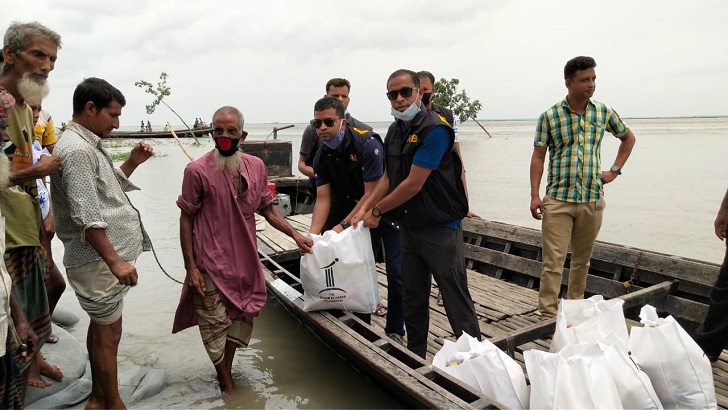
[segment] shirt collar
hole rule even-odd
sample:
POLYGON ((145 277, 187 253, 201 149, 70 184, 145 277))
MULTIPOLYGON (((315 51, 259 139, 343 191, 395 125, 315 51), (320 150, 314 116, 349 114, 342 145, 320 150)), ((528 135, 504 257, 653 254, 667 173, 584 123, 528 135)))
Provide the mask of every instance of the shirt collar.
MULTIPOLYGON (((569 105, 565 97, 561 102, 561 107, 570 111, 570 112, 574 112, 569 105)), ((587 108, 590 107, 595 107, 595 105, 592 99, 589 99, 587 103, 587 108)))
POLYGON ((73 121, 70 121, 67 128, 75 132, 83 139, 93 146, 101 147, 101 138, 83 126, 73 121))

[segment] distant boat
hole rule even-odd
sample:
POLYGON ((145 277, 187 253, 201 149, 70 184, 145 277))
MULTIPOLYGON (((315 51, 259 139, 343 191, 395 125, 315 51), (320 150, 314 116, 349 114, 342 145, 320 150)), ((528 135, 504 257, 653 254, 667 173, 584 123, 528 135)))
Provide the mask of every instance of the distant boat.
MULTIPOLYGON (((109 137, 112 138, 172 138, 172 131, 143 132, 141 131, 120 131, 112 131, 109 137)), ((191 131, 188 129, 175 130, 176 135, 181 138, 184 137, 191 137, 193 136, 198 137, 210 135, 212 131, 213 127, 207 127, 203 128, 196 128, 191 131)))

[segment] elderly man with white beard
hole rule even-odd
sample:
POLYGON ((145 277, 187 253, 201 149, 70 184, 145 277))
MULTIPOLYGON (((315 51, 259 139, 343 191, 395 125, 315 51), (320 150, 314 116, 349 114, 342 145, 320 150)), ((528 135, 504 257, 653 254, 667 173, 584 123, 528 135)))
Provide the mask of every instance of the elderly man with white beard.
MULTIPOLYGON (((51 331, 51 324, 45 285, 46 262, 39 236, 41 225, 36 179, 45 177, 56 172, 62 164, 58 155, 42 157, 34 166, 32 162, 32 142, 34 138, 34 129, 32 111, 26 100, 42 100, 48 93, 47 77, 54 67, 62 40, 58 34, 37 22, 24 23, 14 22, 5 31, 2 52, 3 63, 0 69, 0 92, 10 93, 17 100, 9 115, 8 128, 11 144, 3 150, 12 164, 10 179, 11 186, 0 193, 0 210, 6 219, 6 240, 5 263, 12 279, 12 286, 22 308, 37 337, 37 344, 33 350, 38 353, 51 331)), ((28 366, 22 369, 25 382, 35 387, 43 388, 50 386, 49 382, 42 379, 41 374, 60 381, 63 375, 59 369, 47 362, 37 353, 28 366)), ((28 332, 24 332, 22 343, 32 342, 28 332)))
POLYGON ((173 334, 198 324, 204 347, 215 368, 222 393, 228 397, 236 392, 231 372, 236 349, 247 347, 252 334, 253 322, 265 303, 267 294, 264 275, 258 255, 255 227, 255 211, 260 212, 271 226, 291 237, 302 252, 311 252, 312 240, 299 234, 282 216, 273 204, 273 196, 267 188, 267 174, 265 165, 260 158, 240 152, 239 147, 246 136, 243 114, 236 107, 226 106, 218 109, 213 116, 213 137, 216 148, 189 164, 185 168, 181 194, 176 205, 181 209, 180 224, 180 237, 186 277, 173 325, 173 334))
MULTIPOLYGON (((16 361, 27 361, 31 359, 33 343, 29 343, 22 347, 19 339, 33 341, 37 340, 20 307, 17 298, 12 291, 12 281, 3 261, 0 261, 0 409, 23 408, 23 381, 16 361)), ((7 124, 10 111, 15 104, 15 98, 5 90, 0 90, 0 141, 4 144, 10 140, 7 130, 7 124)), ((2 190, 8 186, 10 173, 10 163, 6 156, 0 154, 0 195, 2 195, 2 190)), ((0 211, 0 254, 4 253, 5 247, 5 219, 0 211)))

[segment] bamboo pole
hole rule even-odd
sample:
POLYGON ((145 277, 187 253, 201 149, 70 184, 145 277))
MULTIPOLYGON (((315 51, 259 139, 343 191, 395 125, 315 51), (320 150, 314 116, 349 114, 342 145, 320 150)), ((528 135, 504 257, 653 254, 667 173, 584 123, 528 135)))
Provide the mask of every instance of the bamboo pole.
POLYGON ((167 124, 172 134, 172 135, 176 140, 180 147, 189 159, 190 161, 194 161, 194 157, 192 157, 190 153, 187 150, 185 146, 180 139, 176 134, 170 122, 168 120, 167 124))

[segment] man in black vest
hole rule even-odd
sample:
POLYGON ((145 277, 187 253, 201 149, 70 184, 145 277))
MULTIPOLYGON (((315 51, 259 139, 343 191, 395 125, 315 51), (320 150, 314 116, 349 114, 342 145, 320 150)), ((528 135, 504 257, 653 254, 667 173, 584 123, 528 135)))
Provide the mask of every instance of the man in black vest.
MULTIPOLYGON (((453 111, 448 108, 438 105, 433 102, 436 92, 434 85, 435 83, 435 77, 431 72, 423 70, 417 73, 420 81, 420 87, 422 90, 422 102, 427 109, 436 113, 443 119, 453 128, 454 136, 454 150, 462 160, 458 135, 458 129, 456 125, 456 120, 453 111)), ((438 291, 437 300, 438 305, 444 305, 444 299, 440 291, 438 291)), ((462 170, 462 178, 465 185, 466 194, 467 196, 467 184, 465 176, 464 164, 462 170)), ((470 210, 467 217, 479 217, 470 210)))
POLYGON ((458 130, 453 112, 453 111, 446 107, 441 106, 433 102, 436 92, 434 87, 435 81, 435 77, 431 72, 422 70, 417 73, 420 81, 420 86, 422 90, 422 102, 428 110, 433 111, 442 116, 453 129, 454 133, 454 148, 458 155, 461 155, 460 150, 460 146, 458 136, 458 130))
POLYGON ((426 109, 421 102, 422 95, 418 76, 414 71, 401 69, 391 74, 387 82, 387 96, 391 102, 391 113, 397 119, 390 126, 385 140, 386 170, 388 185, 380 183, 371 197, 361 208, 367 209, 370 203, 376 204, 363 215, 366 227, 378 227, 382 213, 391 211, 400 223, 400 237, 402 249, 404 318, 408 337, 408 349, 422 357, 426 357, 429 322, 429 300, 431 279, 433 274, 446 300, 445 309, 454 334, 459 337, 463 331, 480 340, 480 331, 471 296, 468 289, 463 247, 462 220, 468 212, 467 198, 461 176, 462 164, 459 156, 453 152, 454 136, 453 128, 435 113, 426 109), (389 194, 380 199, 388 189, 389 194))
MULTIPOLYGON (((340 232, 349 226, 351 218, 359 211, 362 201, 372 194, 378 182, 383 179, 384 169, 383 147, 379 135, 369 130, 360 128, 349 123, 344 112, 344 105, 334 97, 324 97, 316 102, 314 109, 314 119, 311 123, 323 145, 312 162, 316 175, 317 199, 314 209, 310 231, 317 234, 330 228, 340 232), (345 215, 335 226, 326 226, 331 213, 345 215), (337 203, 330 200, 332 194, 337 198, 337 203)), ((371 235, 374 255, 378 254, 380 242, 384 244, 388 289, 388 306, 385 333, 394 340, 403 344, 404 322, 402 309, 401 252, 398 228, 393 220, 387 220, 378 227, 371 230, 371 235)), ((367 322, 371 319, 369 314, 358 316, 367 322)))

